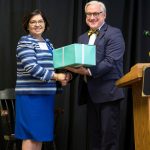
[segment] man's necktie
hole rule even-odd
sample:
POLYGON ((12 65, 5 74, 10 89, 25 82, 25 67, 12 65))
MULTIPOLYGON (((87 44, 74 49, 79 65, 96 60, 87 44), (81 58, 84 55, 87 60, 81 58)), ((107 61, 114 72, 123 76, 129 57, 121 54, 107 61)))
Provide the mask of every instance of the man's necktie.
POLYGON ((89 38, 92 34, 94 34, 98 35, 99 34, 99 30, 97 29, 95 30, 90 30, 89 29, 88 34, 89 38))

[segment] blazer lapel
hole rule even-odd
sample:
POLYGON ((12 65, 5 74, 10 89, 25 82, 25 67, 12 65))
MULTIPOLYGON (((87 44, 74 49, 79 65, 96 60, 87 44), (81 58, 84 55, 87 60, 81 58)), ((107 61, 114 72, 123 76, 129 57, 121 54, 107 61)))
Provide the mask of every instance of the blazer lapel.
POLYGON ((89 38, 88 34, 86 34, 85 39, 85 43, 88 44, 89 40, 89 38))
POLYGON ((94 44, 96 45, 99 40, 103 37, 107 29, 108 25, 105 23, 101 28, 97 37, 94 44))

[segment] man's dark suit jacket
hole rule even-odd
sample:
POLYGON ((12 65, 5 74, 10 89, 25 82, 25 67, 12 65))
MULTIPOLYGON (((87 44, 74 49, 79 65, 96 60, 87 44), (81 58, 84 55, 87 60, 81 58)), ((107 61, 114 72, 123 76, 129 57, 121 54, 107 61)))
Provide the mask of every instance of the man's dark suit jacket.
MULTIPOLYGON (((88 78, 88 80, 86 84, 82 76, 80 76, 79 81, 79 103, 81 104, 88 100, 88 94, 90 95, 91 99, 94 103, 101 103, 110 101, 114 101, 120 99, 124 97, 123 89, 121 88, 116 87, 115 83, 119 78, 123 76, 123 55, 125 50, 125 46, 123 37, 121 31, 117 28, 112 27, 108 25, 105 23, 100 30, 98 35, 95 41, 96 49, 96 66, 93 66, 89 68, 91 72, 92 76, 88 78)), ((85 33, 79 37, 78 42, 84 44, 88 44, 89 38, 87 32, 85 33)))

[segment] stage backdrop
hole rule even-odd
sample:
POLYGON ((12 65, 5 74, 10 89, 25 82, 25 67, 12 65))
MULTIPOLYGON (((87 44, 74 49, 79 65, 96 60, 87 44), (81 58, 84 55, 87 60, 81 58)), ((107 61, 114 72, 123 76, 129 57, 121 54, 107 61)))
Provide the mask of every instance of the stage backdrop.
MULTIPOLYGON (((85 23, 84 6, 88 0, 12 0, 0 0, 0 16, 1 20, 0 27, 0 90, 8 89, 15 87, 16 72, 16 59, 15 54, 17 42, 20 37, 25 34, 22 29, 22 25, 21 23, 23 15, 30 11, 38 8, 45 12, 50 24, 50 30, 44 35, 49 38, 53 44, 55 48, 76 42, 79 35, 84 32, 88 29, 85 23)), ((106 4, 107 10, 107 17, 106 22, 113 26, 120 28, 123 32, 126 44, 126 50, 124 58, 124 71, 125 73, 129 71, 130 67, 137 63, 144 62, 149 62, 150 39, 142 34, 144 30, 150 30, 150 21, 149 17, 150 11, 150 1, 148 0, 101 0, 106 4)), ((56 99, 56 108, 60 108, 65 111, 60 114, 57 121, 56 127, 56 141, 58 150, 86 150, 86 106, 79 106, 77 103, 76 86, 78 83, 78 79, 71 84, 67 86, 64 90, 63 96, 58 95, 56 99)), ((120 145, 122 150, 134 150, 133 133, 132 106, 131 89, 126 89, 127 97, 125 101, 121 104, 122 112, 121 116, 122 120, 121 137, 122 137, 120 145)))

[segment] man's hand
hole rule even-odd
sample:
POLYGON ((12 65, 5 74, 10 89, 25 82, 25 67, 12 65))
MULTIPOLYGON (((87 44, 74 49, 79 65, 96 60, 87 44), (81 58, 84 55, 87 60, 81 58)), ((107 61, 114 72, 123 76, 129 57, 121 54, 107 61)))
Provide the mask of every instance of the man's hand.
POLYGON ((84 67, 74 68, 76 67, 65 67, 65 69, 78 74, 82 75, 86 75, 90 76, 88 69, 84 67))

